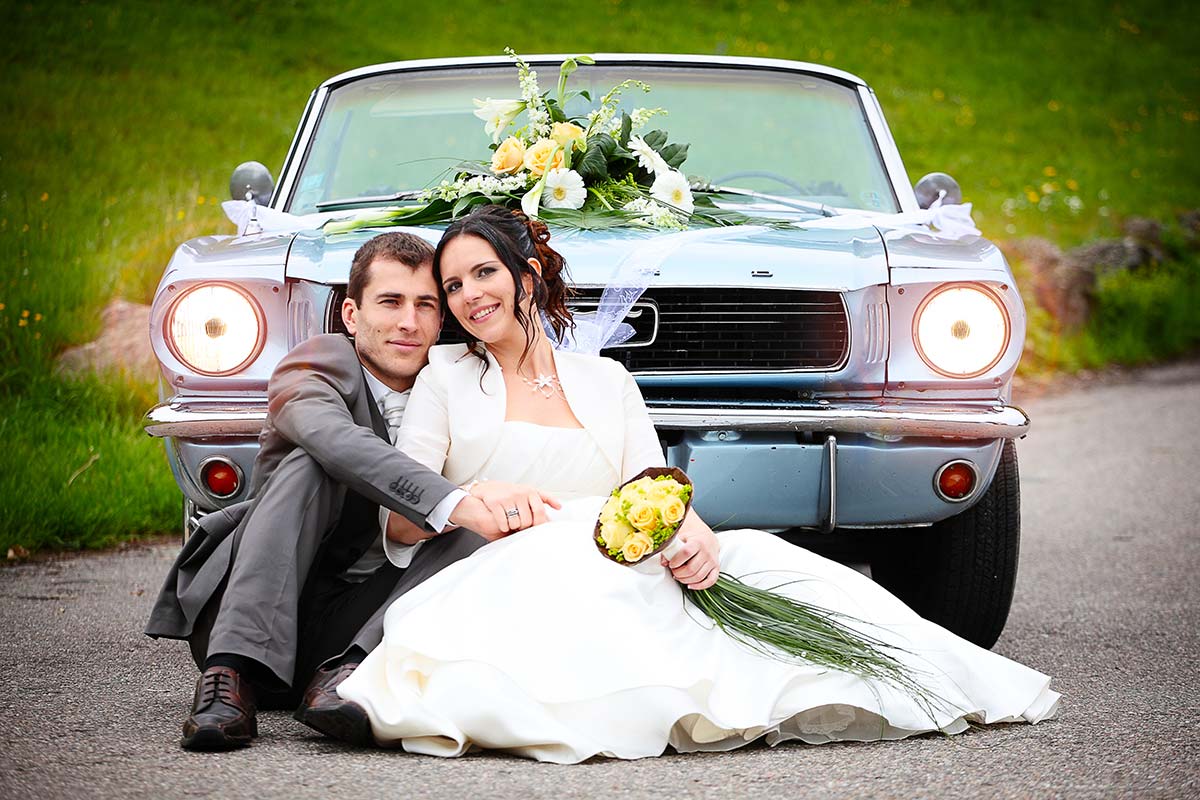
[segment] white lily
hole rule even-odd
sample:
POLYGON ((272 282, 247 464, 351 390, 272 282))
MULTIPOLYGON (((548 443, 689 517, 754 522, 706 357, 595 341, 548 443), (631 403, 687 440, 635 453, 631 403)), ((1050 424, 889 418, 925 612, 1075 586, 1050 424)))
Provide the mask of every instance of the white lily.
POLYGON ((522 197, 521 206, 523 213, 530 218, 537 218, 542 195, 546 184, 546 177, 544 174, 531 189, 522 197))
POLYGON ((543 205, 547 208, 561 208, 576 209, 581 208, 587 198, 587 193, 582 176, 574 170, 555 169, 548 171, 545 177, 545 199, 543 205))
POLYGON ((667 169, 663 172, 659 172, 650 190, 651 196, 658 201, 690 215, 694 208, 694 200, 687 179, 683 174, 676 170, 667 169))
POLYGON ((640 166, 654 174, 660 175, 671 170, 669 166, 658 152, 645 142, 641 137, 634 136, 629 139, 628 149, 637 156, 640 166))
POLYGON ((473 114, 478 118, 485 121, 485 131, 492 136, 493 142, 499 142, 502 134, 526 106, 525 101, 508 99, 494 99, 489 97, 485 100, 472 99, 477 108, 473 114))

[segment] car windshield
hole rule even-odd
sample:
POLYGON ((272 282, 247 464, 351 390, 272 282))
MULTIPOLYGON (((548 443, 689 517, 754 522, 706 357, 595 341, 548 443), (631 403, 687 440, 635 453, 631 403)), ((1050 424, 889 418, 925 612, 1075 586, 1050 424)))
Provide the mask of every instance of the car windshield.
MULTIPOLYGON (((654 117, 644 131, 659 128, 668 132, 670 141, 690 144, 683 171, 693 180, 799 201, 822 203, 834 207, 890 212, 899 210, 855 88, 813 75, 751 69, 618 65, 582 67, 570 78, 569 89, 588 91, 591 103, 578 96, 565 106, 569 116, 583 116, 615 84, 632 77, 650 84, 650 94, 628 87, 622 96, 622 109, 662 107, 668 113, 654 117)), ((300 215, 318 210, 318 203, 351 198, 386 196, 428 188, 450 177, 459 162, 489 160, 491 139, 474 113, 473 98, 519 98, 515 67, 493 66, 382 74, 346 83, 330 92, 286 210, 300 215)), ((555 88, 557 68, 536 64, 542 89, 555 88)), ((743 195, 737 202, 759 202, 743 195)))

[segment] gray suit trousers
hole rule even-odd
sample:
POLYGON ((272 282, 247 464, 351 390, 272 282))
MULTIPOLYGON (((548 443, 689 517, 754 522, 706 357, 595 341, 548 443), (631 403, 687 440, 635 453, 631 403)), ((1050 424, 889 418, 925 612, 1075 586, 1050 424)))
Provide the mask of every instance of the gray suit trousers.
POLYGON ((463 529, 436 536, 418 550, 410 567, 401 571, 386 563, 364 588, 378 598, 387 590, 388 574, 394 575, 395 583, 377 608, 363 610, 362 603, 347 603, 348 615, 319 618, 318 627, 341 628, 342 638, 314 633, 302 618, 302 596, 340 579, 322 570, 322 560, 331 550, 332 538, 352 537, 364 548, 380 535, 374 506, 353 495, 370 513, 352 515, 358 519, 342 520, 348 505, 346 487, 332 479, 306 451, 297 448, 283 459, 260 490, 257 501, 234 535, 232 563, 223 588, 208 604, 189 638, 194 658, 202 669, 205 657, 219 653, 240 655, 265 665, 284 686, 302 689, 316 665, 341 654, 352 644, 369 653, 382 639, 384 613, 393 600, 435 573, 486 544, 480 536, 463 529), (301 648, 314 642, 344 641, 344 636, 357 629, 348 645, 335 652, 301 652, 301 648), (298 662, 304 674, 297 673, 298 662))

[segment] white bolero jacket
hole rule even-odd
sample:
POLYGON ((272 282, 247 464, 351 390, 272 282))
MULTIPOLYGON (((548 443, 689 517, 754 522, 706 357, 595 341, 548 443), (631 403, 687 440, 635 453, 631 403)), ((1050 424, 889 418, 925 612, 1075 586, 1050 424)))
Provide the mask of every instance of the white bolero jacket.
MULTIPOLYGON (((406 408, 396 446, 411 457, 460 486, 481 477, 478 473, 497 446, 506 413, 506 391, 499 363, 488 353, 489 368, 484 373, 482 362, 462 344, 435 346, 429 352, 429 364, 419 373, 406 408)), ((600 449, 624 481, 648 467, 665 465, 657 436, 634 378, 619 364, 608 358, 555 350, 554 360, 562 390, 578 421, 593 435, 600 449)), ((487 477, 503 481, 506 476, 492 475, 487 477)))
MULTIPOLYGON (((406 406, 396 446, 412 458, 461 486, 485 478, 478 473, 497 447, 506 413, 506 391, 499 363, 485 350, 489 366, 485 373, 482 362, 462 344, 434 346, 429 353, 429 364, 419 373, 406 406)), ((647 468, 666 465, 659 441, 637 384, 623 366, 609 358, 555 350, 554 359, 560 385, 575 417, 589 431, 623 482, 647 468)), ((384 551, 390 561, 400 567, 407 567, 420 544, 405 545, 386 539, 387 509, 381 509, 384 551)), ((487 475, 490 479, 505 480, 505 475, 487 475)))

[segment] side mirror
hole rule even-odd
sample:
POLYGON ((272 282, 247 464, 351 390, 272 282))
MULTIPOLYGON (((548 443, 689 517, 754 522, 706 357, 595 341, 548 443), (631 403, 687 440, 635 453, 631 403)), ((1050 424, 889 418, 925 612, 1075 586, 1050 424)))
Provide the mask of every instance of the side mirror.
POLYGON ((230 180, 229 190, 233 200, 246 200, 253 199, 257 205, 269 205, 274 189, 274 181, 268 169, 261 163, 254 161, 249 161, 241 164, 234 170, 230 180))
POLYGON ((919 180, 915 186, 915 194, 920 208, 927 209, 941 196, 943 205, 954 205, 961 204, 963 199, 961 188, 954 178, 945 173, 934 172, 926 175, 919 180))

